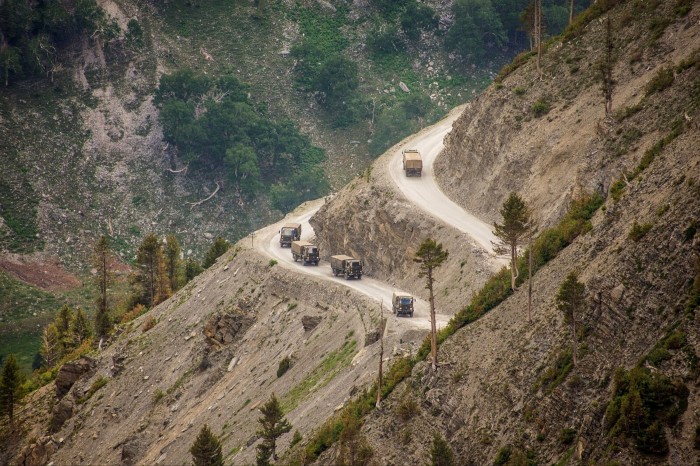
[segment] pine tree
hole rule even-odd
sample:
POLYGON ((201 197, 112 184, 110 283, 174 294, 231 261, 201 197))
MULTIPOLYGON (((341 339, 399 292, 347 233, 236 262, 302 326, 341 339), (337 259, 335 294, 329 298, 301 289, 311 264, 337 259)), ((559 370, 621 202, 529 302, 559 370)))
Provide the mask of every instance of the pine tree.
POLYGON ((260 410, 263 415, 258 419, 262 428, 256 432, 262 438, 262 442, 257 448, 257 454, 256 458, 258 466, 264 466, 269 464, 270 458, 277 460, 276 449, 276 441, 282 435, 290 431, 292 427, 290 423, 284 418, 284 414, 277 398, 273 392, 269 401, 263 405, 260 410))
POLYGON ((573 360, 574 367, 577 363, 577 345, 576 322, 576 317, 583 309, 585 305, 585 285, 579 281, 576 272, 571 272, 562 283, 556 296, 557 308, 564 313, 566 321, 570 323, 572 328, 573 360))
POLYGON ((455 461, 454 454, 449 445, 443 438, 440 433, 436 432, 434 435, 431 450, 430 449, 431 466, 455 466, 455 461))
POLYGON ((193 464, 196 466, 223 466, 223 459, 220 441, 211 431, 206 423, 200 431, 195 441, 192 445, 189 451, 192 455, 193 459, 193 464))
POLYGON ((166 272, 169 280, 170 288, 173 293, 177 291, 182 285, 183 266, 181 258, 181 248, 177 239, 174 235, 167 235, 166 242, 164 249, 165 263, 166 272))
POLYGON ((433 370, 437 370, 438 365, 437 354, 437 335, 434 296, 434 278, 433 273, 436 268, 440 267, 447 258, 449 254, 447 250, 443 250, 442 244, 437 242, 433 239, 426 239, 420 246, 415 256, 414 261, 420 264, 420 277, 426 277, 426 287, 429 291, 430 314, 431 320, 431 364, 433 370))
POLYGON ((59 311, 54 321, 58 337, 59 347, 59 353, 61 357, 70 352, 74 347, 74 343, 73 336, 71 332, 71 324, 74 318, 73 310, 65 304, 59 311))
POLYGON ((205 257, 203 264, 204 269, 208 268, 216 262, 216 259, 222 255, 231 247, 230 243, 221 237, 217 237, 212 245, 208 251, 205 257))
POLYGON ((72 338, 74 347, 78 347, 87 339, 91 336, 90 326, 86 316, 81 308, 77 308, 72 320, 70 331, 72 338))
POLYGON ((142 294, 141 299, 150 307, 156 306, 164 295, 164 285, 162 282, 165 276, 162 250, 159 239, 155 234, 151 233, 146 236, 139 247, 137 253, 136 264, 138 268, 137 281, 142 287, 142 294))
POLYGON ((51 323, 45 327, 42 334, 40 353, 43 358, 45 368, 50 369, 57 363, 61 356, 60 353, 58 332, 54 323, 51 323))
POLYGON ((13 354, 10 354, 5 361, 0 378, 0 414, 4 415, 8 415, 9 420, 10 430, 14 431, 15 426, 14 421, 14 408, 21 397, 21 386, 24 378, 20 371, 19 367, 13 354))
POLYGON ((203 272, 204 268, 192 257, 188 257, 185 263, 185 278, 186 282, 188 282, 195 278, 198 275, 203 272))
POLYGON ((509 196, 504 203, 500 211, 503 220, 502 224, 495 223, 493 233, 501 242, 500 248, 510 251, 511 261, 511 287, 514 292, 516 288, 516 281, 519 274, 517 266, 518 246, 528 230, 529 212, 524 201, 518 194, 513 192, 509 196))
POLYGON ((112 282, 112 262, 113 260, 108 238, 102 235, 96 243, 93 254, 93 265, 97 271, 95 279, 95 284, 98 289, 97 310, 95 316, 95 323, 94 328, 96 336, 99 338, 106 336, 109 332, 111 325, 108 313, 108 296, 107 291, 112 282))
POLYGON ((368 466, 374 453, 366 438, 361 432, 361 425, 358 419, 352 414, 344 414, 342 421, 343 428, 338 440, 338 454, 335 466, 368 466))

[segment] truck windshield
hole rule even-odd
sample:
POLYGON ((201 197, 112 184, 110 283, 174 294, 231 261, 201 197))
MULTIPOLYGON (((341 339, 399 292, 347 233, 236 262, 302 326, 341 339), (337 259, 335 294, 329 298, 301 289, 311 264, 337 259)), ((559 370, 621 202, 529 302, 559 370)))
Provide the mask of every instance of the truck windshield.
POLYGON ((313 254, 311 255, 317 254, 317 248, 315 247, 309 247, 307 250, 309 254, 313 254))
POLYGON ((400 301, 402 305, 410 305, 412 300, 410 297, 401 297, 400 301))
POLYGON ((281 234, 284 236, 291 236, 293 233, 293 229, 289 228, 284 228, 281 230, 281 234))

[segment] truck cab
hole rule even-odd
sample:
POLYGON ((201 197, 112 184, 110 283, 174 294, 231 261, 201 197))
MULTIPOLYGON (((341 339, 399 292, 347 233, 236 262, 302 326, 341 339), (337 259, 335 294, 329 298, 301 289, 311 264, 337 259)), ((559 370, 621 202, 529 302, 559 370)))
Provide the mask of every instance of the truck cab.
POLYGON ((410 295, 407 294, 394 292, 392 298, 392 312, 398 316, 406 315, 412 318, 414 310, 414 303, 415 299, 410 295))
POLYGON ((280 246, 283 247, 287 246, 291 247, 292 242, 300 239, 301 233, 301 224, 296 223, 284 224, 280 230, 280 246))

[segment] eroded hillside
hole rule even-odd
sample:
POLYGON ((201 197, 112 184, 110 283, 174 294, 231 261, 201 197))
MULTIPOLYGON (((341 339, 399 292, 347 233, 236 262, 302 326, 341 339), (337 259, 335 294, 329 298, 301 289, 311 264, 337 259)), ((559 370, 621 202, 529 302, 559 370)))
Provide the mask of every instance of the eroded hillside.
MULTIPOLYGON (((615 2, 560 40, 548 43, 542 62, 543 76, 539 79, 534 56, 520 62, 467 108, 454 125, 436 169, 443 189, 467 209, 490 221, 500 220, 499 208, 512 190, 522 195, 543 227, 557 224, 572 201, 585 192, 603 194, 605 202, 592 219, 592 230, 576 240, 534 275, 533 323, 527 323, 527 283, 504 302, 446 340, 441 349, 444 365, 434 374, 427 363, 419 363, 382 409, 369 415, 361 430, 377 464, 422 464, 429 460, 435 432, 446 440, 460 464, 579 464, 694 464, 698 453, 698 359, 700 340, 697 312, 700 244, 698 235, 700 166, 698 121, 700 116, 700 31, 696 4, 690 11, 670 2, 615 2), (557 307, 556 297, 562 283, 573 270, 585 286, 585 309, 578 318, 579 362, 574 368, 571 359, 571 327, 557 307), (615 49, 613 113, 606 116, 599 71, 608 15, 615 49)), ((317 462, 325 465, 342 454, 342 442, 317 462)), ((358 210, 337 207, 336 218, 358 210)), ((339 234, 327 220, 328 235, 339 234)), ((363 252, 381 254, 381 247, 363 252)))

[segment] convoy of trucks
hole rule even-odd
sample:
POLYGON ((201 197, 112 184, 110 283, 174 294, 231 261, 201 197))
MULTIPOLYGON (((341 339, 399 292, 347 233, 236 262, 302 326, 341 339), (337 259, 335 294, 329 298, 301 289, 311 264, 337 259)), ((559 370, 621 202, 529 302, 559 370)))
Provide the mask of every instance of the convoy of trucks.
POLYGON ((352 278, 361 279, 362 275, 362 261, 346 255, 336 255, 330 257, 330 263, 332 271, 335 276, 343 275, 347 281, 347 279, 352 278))
POLYGON ((420 177, 422 173, 422 162, 421 155, 419 151, 415 149, 404 149, 402 153, 403 157, 403 168, 407 177, 412 176, 416 176, 420 177))
MULTIPOLYGON (((295 263, 300 260, 304 265, 311 264, 318 265, 320 260, 319 248, 310 242, 301 240, 301 223, 286 223, 280 230, 280 247, 289 246, 295 263)), ((361 279, 363 272, 363 264, 361 260, 345 255, 335 255, 330 257, 330 265, 334 276, 344 276, 346 280, 352 278, 361 279)), ((406 176, 422 176, 422 161, 420 152, 415 149, 404 149, 402 153, 403 157, 403 168, 406 176)), ((392 311, 398 316, 413 316, 415 297, 405 293, 394 292, 392 296, 392 311)))
POLYGON ((394 292, 392 296, 392 307, 393 313, 398 316, 407 315, 412 318, 414 309, 414 298, 410 295, 404 293, 400 293, 394 292))
POLYGON ((309 242, 300 240, 296 241, 292 241, 291 246, 292 257, 296 263, 300 259, 304 265, 311 264, 318 265, 320 259, 319 256, 319 250, 317 246, 309 242))
POLYGON ((292 242, 295 241, 300 240, 301 234, 301 224, 297 223, 289 223, 282 226, 280 230, 280 247, 291 246, 292 242))

